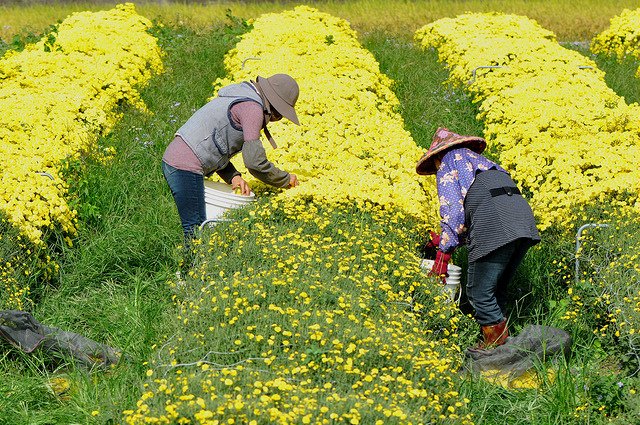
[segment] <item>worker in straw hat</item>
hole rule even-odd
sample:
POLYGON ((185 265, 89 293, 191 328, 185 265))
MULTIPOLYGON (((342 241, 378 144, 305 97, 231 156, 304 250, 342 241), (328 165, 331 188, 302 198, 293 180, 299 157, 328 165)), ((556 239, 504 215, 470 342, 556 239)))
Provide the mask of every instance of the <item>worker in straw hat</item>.
POLYGON ((421 175, 435 174, 440 205, 441 233, 431 232, 431 245, 437 248, 435 261, 430 272, 446 281, 448 264, 452 253, 456 248, 466 242, 468 249, 467 295, 481 329, 482 341, 477 348, 486 348, 504 344, 508 336, 506 313, 505 309, 506 289, 528 249, 540 241, 532 210, 507 172, 500 166, 481 155, 487 144, 481 137, 459 135, 445 128, 439 128, 434 135, 432 144, 416 165, 416 172, 421 175))
POLYGON ((261 129, 271 144, 276 149, 276 144, 267 127, 268 123, 278 121, 284 117, 299 126, 299 121, 294 107, 299 95, 299 87, 295 80, 287 74, 276 74, 266 78, 258 76, 255 81, 246 81, 221 88, 216 97, 196 111, 176 133, 172 142, 167 146, 162 159, 162 169, 178 209, 186 242, 193 237, 195 229, 207 219, 204 192, 204 177, 215 172, 234 189, 239 189, 243 195, 250 195, 251 188, 229 160, 241 151, 244 163, 250 173, 260 180, 275 187, 288 188, 298 186, 297 176, 280 169, 268 160, 260 138, 261 129))

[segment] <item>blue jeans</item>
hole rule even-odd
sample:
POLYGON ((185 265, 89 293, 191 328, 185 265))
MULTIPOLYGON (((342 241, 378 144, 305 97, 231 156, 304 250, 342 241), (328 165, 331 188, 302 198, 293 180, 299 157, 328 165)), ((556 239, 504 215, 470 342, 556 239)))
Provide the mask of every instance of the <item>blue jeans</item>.
POLYGON ((206 207, 204 195, 204 177, 200 174, 177 169, 167 164, 163 160, 162 165, 163 173, 175 201, 180 218, 184 234, 186 244, 188 245, 198 228, 206 219, 206 207))
POLYGON ((483 326, 497 324, 505 318, 506 297, 507 287, 513 278, 516 270, 530 247, 529 241, 525 239, 519 239, 493 251, 487 255, 477 260, 469 263, 467 284, 466 288, 469 301, 475 312, 476 321, 483 326))

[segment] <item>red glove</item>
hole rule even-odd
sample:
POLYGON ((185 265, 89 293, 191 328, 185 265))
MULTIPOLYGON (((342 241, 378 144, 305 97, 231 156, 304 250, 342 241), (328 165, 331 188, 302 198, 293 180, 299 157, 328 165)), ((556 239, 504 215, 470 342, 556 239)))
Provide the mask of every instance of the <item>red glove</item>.
POLYGON ((427 248, 436 248, 439 246, 440 242, 440 235, 434 232, 435 231, 430 231, 430 238, 429 242, 424 246, 427 248))
POLYGON ((446 279, 445 279, 448 275, 447 271, 449 262, 451 258, 451 254, 447 253, 444 253, 438 249, 435 260, 429 275, 434 276, 440 276, 444 285, 446 283, 446 279))

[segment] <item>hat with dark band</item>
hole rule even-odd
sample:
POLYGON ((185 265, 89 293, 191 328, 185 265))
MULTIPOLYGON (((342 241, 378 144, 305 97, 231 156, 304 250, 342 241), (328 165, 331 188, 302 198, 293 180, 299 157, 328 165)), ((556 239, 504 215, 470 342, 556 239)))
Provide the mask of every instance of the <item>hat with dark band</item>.
POLYGON ((256 80, 260 89, 269 102, 271 107, 273 108, 281 115, 297 125, 299 125, 299 121, 296 113, 294 107, 299 95, 299 87, 296 81, 290 76, 286 74, 274 74, 273 76, 266 78, 258 76, 256 80))

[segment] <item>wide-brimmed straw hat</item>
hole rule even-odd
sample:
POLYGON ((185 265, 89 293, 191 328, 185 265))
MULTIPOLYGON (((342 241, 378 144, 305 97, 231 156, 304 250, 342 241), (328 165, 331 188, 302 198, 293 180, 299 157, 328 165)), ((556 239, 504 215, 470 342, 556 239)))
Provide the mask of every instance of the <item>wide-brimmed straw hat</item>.
POLYGON ((421 157, 416 166, 416 172, 421 175, 435 174, 437 170, 434 159, 436 155, 454 147, 465 147, 477 153, 483 152, 486 147, 486 142, 484 138, 473 136, 465 136, 457 134, 445 128, 438 128, 433 137, 432 143, 427 152, 421 157))
POLYGON ((299 121, 296 113, 294 107, 299 95, 299 87, 296 81, 290 76, 286 74, 275 74, 270 77, 266 78, 258 76, 257 82, 264 95, 272 107, 281 115, 299 126, 299 121))

